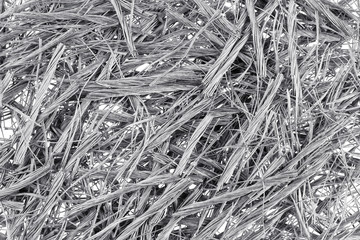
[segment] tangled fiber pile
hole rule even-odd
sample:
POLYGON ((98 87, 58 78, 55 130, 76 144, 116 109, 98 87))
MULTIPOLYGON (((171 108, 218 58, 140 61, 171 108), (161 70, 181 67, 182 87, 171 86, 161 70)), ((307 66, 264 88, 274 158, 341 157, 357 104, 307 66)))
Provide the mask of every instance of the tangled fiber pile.
POLYGON ((359 112, 360 108, 359 41, 360 8, 358 0, 240 0, 234 1, 200 0, 0 0, 0 7, 0 214, 0 238, 13 240, 108 239, 124 240, 129 239, 197 239, 249 240, 258 239, 360 239, 360 187, 359 112))

